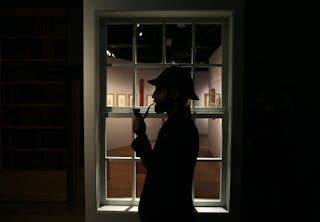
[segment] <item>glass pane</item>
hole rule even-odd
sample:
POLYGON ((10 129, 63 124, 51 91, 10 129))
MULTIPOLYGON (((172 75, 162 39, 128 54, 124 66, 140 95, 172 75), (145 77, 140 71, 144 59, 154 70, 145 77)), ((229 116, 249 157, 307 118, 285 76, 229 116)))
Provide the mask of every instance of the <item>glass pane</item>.
POLYGON ((115 63, 131 63, 132 61, 132 45, 133 29, 133 25, 128 24, 130 25, 108 25, 107 28, 107 43, 106 50, 107 62, 108 64, 115 63))
POLYGON ((132 106, 131 100, 132 102, 133 82, 133 70, 132 68, 120 67, 109 67, 111 68, 107 68, 106 79, 107 83, 106 84, 107 89, 106 102, 106 106, 111 107, 125 107, 132 106))
POLYGON ((198 157, 204 157, 221 158, 222 156, 222 119, 220 118, 215 119, 201 118, 197 118, 196 120, 195 118, 195 123, 198 129, 199 133, 199 153, 198 157))
POLYGON ((143 161, 137 161, 136 164, 136 197, 140 197, 143 189, 146 174, 146 170, 142 162, 143 161))
POLYGON ((106 161, 105 169, 106 179, 107 180, 106 187, 106 194, 108 198, 130 197, 132 196, 132 161, 130 160, 110 160, 106 161))
POLYGON ((215 64, 221 64, 222 62, 221 38, 221 25, 211 24, 208 24, 204 25, 196 25, 196 48, 195 59, 196 63, 203 63, 208 64, 206 63, 215 64))
POLYGON ((161 63, 162 61, 162 27, 161 25, 145 24, 137 24, 136 32, 137 52, 137 62, 140 63, 161 63))
POLYGON ((219 199, 220 197, 220 190, 221 166, 221 162, 198 161, 196 164, 194 176, 194 197, 196 198, 215 199, 219 199))
POLYGON ((136 98, 136 106, 149 106, 147 105, 153 102, 152 95, 155 89, 155 87, 147 82, 147 81, 155 78, 160 74, 163 69, 164 68, 158 67, 160 68, 137 68, 136 84, 135 88, 137 97, 136 98))
POLYGON ((108 156, 128 157, 132 156, 132 152, 131 145, 133 139, 132 130, 132 118, 106 118, 106 133, 105 140, 106 148, 105 148, 107 157, 108 156))
POLYGON ((193 25, 189 24, 179 23, 181 24, 174 24, 166 25, 166 62, 169 63, 191 63, 191 59, 192 55, 191 56, 192 48, 192 26, 193 25))
POLYGON ((197 68, 195 72, 194 79, 194 84, 195 90, 199 98, 199 100, 195 100, 194 103, 195 107, 204 107, 221 108, 222 106, 222 96, 221 98, 222 92, 221 93, 222 87, 222 79, 221 74, 222 68, 220 67, 211 67, 209 68, 197 68))

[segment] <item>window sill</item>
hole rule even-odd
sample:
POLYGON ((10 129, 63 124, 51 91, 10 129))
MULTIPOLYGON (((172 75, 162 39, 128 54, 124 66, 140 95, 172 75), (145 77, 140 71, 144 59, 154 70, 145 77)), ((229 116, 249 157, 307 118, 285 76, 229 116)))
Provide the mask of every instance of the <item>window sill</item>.
MULTIPOLYGON (((98 208, 98 212, 102 212, 100 213, 107 212, 138 212, 138 206, 123 206, 109 205, 105 205, 98 208)), ((228 213, 229 211, 222 207, 195 207, 198 213, 228 213)))

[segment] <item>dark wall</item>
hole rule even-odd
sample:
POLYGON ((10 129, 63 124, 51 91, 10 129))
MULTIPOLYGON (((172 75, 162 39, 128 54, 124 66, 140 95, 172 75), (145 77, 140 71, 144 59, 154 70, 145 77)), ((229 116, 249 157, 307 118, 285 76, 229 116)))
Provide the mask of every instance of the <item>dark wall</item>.
MULTIPOLYGON (((16 132, 7 130, 11 124, 33 126, 37 124, 49 127, 63 124, 63 129, 59 132, 62 136, 56 137, 49 133, 43 136, 41 131, 26 131, 20 134, 24 136, 33 132, 30 137, 39 139, 30 139, 29 145, 23 143, 11 142, 1 142, 0 146, 1 152, 10 154, 5 157, 5 170, 9 171, 13 169, 41 171, 45 169, 50 170, 64 170, 67 174, 67 185, 68 201, 84 198, 83 141, 83 87, 82 78, 83 74, 82 31, 82 1, 77 0, 63 1, 41 1, 35 0, 25 1, 13 0, 0 2, 0 11, 2 22, 1 37, 6 36, 10 37, 15 33, 24 37, 31 33, 49 34, 64 35, 59 44, 47 43, 32 45, 32 41, 21 41, 21 48, 9 46, 1 55, 5 59, 11 56, 19 58, 25 58, 29 56, 38 62, 43 58, 59 57, 60 63, 53 63, 51 59, 48 63, 35 63, 23 64, 30 69, 24 69, 19 60, 12 60, 14 65, 9 66, 15 67, 8 71, 2 63, 0 76, 1 84, 1 96, 0 121, 0 137, 15 138, 16 132), (44 9, 63 9, 63 18, 59 27, 47 25, 45 31, 34 28, 30 28, 30 33, 24 29, 23 24, 27 27, 36 27, 40 26, 31 22, 27 18, 25 23, 16 25, 18 20, 14 16, 25 11, 33 15, 29 9, 35 8, 44 9), (44 109, 40 107, 31 110, 27 103, 49 103, 53 101, 63 101, 66 108, 64 112, 52 115, 55 110, 48 107, 44 109), (49 137, 59 141, 57 147, 64 150, 52 160, 53 164, 48 163, 45 151, 41 150, 45 146, 43 141, 48 141, 49 146, 53 146, 54 142, 48 140, 49 137), (53 80, 61 80, 66 87, 62 89, 54 85, 44 87, 43 93, 39 93, 39 87, 31 87, 27 84, 43 84, 44 80, 52 81, 52 72, 54 75, 53 80), (30 146, 38 148, 37 153, 29 155, 20 151, 6 153, 3 148, 30 146), (10 90, 10 80, 22 81, 28 90, 14 92, 10 90), (28 108, 16 108, 15 112, 10 113, 4 103, 26 103, 28 108), (5 16, 8 11, 13 13, 12 20, 5 16), (47 49, 52 46, 53 54, 47 49), (55 92, 60 90, 64 96, 55 92), (52 96, 48 99, 47 94, 52 96), (17 161, 19 156, 23 157, 17 161), (26 50, 30 50, 29 55, 26 50), (6 91, 8 96, 5 96, 6 91)), ((40 183, 33 179, 32 184, 40 183)), ((32 10, 36 15, 39 10, 32 10)), ((13 85, 16 90, 20 86, 13 85)), ((18 201, 11 198, 10 201, 18 201)))
POLYGON ((303 4, 293 3, 281 5, 279 1, 247 1, 245 9, 245 58, 244 127, 245 141, 243 153, 243 216, 242 221, 270 221, 276 219, 302 219, 299 221, 316 221, 318 201, 317 187, 315 179, 318 172, 316 151, 317 125, 313 125, 316 119, 317 113, 315 108, 318 68, 319 37, 317 19, 317 13, 319 8, 304 1, 303 4))

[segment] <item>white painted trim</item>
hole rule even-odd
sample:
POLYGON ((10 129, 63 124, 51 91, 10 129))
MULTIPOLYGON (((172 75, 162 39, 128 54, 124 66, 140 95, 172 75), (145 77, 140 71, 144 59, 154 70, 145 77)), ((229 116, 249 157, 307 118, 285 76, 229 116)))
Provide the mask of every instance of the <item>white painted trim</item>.
MULTIPOLYGON (((99 98, 95 99, 99 90, 99 82, 97 70, 99 70, 99 66, 97 59, 99 55, 97 30, 96 15, 102 13, 113 11, 143 11, 156 16, 155 11, 169 11, 173 9, 172 13, 178 11, 192 12, 199 11, 205 15, 204 11, 219 12, 225 13, 225 11, 236 12, 234 17, 237 21, 243 17, 243 1, 223 0, 212 1, 210 0, 187 1, 183 4, 177 0, 165 0, 161 1, 149 0, 135 2, 128 0, 84 0, 83 10, 83 23, 84 27, 83 31, 84 65, 83 69, 84 73, 84 139, 85 161, 85 182, 86 222, 109 222, 124 221, 139 222, 137 212, 133 209, 131 213, 99 211, 100 207, 97 195, 98 186, 97 181, 99 167, 97 163, 99 144, 99 122, 99 98)), ((210 216, 210 220, 215 220, 215 209, 200 208, 200 211, 211 211, 210 216)), ((241 35, 240 31, 244 28, 239 26, 238 21, 234 28, 235 32, 234 35, 241 35)), ((238 70, 242 66, 239 62, 242 58, 237 58, 238 63, 234 70, 238 70)), ((235 56, 242 56, 243 51, 238 51, 235 56)), ((222 16, 222 14, 217 14, 217 16, 222 16)), ((204 220, 209 219, 206 216, 204 220)), ((238 46, 237 48, 243 49, 238 46)))
MULTIPOLYGON (((105 205, 98 208, 99 213, 100 212, 138 212, 138 206, 125 206, 109 205, 105 205)), ((228 212, 225 208, 221 207, 195 207, 196 211, 199 213, 228 213, 228 212)))
POLYGON ((186 11, 175 11, 177 10, 169 11, 158 11, 154 10, 156 11, 96 11, 96 15, 103 17, 114 18, 144 18, 142 17, 151 18, 179 18, 183 17, 190 18, 228 18, 232 16, 232 12, 227 10, 223 11, 207 10, 200 10, 194 11, 190 10, 186 11))

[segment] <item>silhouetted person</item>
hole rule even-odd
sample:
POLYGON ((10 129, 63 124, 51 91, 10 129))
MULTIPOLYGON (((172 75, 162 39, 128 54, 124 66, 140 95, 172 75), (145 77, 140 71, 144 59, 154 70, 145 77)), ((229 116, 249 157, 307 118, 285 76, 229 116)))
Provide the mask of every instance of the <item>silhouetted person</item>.
POLYGON ((139 216, 142 222, 155 222, 159 221, 164 222, 174 221, 189 222, 194 221, 195 211, 193 204, 192 193, 192 184, 195 165, 199 150, 199 133, 191 117, 190 107, 188 104, 189 99, 195 100, 199 99, 194 91, 193 84, 190 73, 179 67, 171 67, 166 69, 155 79, 147 81, 156 87, 152 97, 155 103, 155 113, 167 113, 168 117, 159 132, 154 148, 152 148, 146 133, 146 126, 142 118, 136 117, 133 123, 133 131, 137 136, 131 146, 142 160, 144 165, 147 170, 145 181, 139 204, 139 216))

